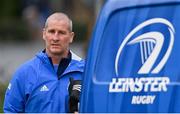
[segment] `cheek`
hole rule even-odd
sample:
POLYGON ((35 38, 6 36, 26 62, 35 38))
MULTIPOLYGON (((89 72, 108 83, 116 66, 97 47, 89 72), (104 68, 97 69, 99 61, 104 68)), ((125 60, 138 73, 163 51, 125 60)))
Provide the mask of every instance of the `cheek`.
POLYGON ((69 36, 68 35, 65 39, 66 44, 68 44, 72 42, 72 38, 69 36))
POLYGON ((49 47, 50 45, 50 39, 46 39, 48 38, 44 39, 46 47, 49 47))
POLYGON ((49 43, 51 41, 51 37, 47 35, 45 38, 46 43, 49 43))
POLYGON ((69 46, 70 42, 70 40, 69 39, 65 39, 63 42, 64 45, 69 46))
POLYGON ((67 44, 69 42, 68 37, 59 37, 59 43, 63 44, 67 44))

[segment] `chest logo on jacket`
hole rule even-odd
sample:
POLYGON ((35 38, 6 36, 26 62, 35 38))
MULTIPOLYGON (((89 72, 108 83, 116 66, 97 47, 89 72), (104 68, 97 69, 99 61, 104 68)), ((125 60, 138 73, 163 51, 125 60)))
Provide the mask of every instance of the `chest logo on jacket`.
POLYGON ((50 91, 49 90, 49 88, 45 85, 43 85, 40 90, 42 92, 50 91))

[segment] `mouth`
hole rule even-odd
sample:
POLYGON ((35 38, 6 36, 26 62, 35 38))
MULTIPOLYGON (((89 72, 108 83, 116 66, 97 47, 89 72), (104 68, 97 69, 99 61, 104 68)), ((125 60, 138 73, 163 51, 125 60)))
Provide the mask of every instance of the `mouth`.
POLYGON ((60 47, 60 45, 58 44, 51 44, 52 47, 60 47))
POLYGON ((59 46, 59 44, 55 43, 50 44, 52 45, 59 46))

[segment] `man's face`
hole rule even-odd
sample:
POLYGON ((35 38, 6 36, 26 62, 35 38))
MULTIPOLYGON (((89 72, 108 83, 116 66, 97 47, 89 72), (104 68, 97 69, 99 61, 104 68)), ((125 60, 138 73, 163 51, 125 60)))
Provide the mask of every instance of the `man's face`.
POLYGON ((44 29, 43 34, 43 39, 45 40, 46 46, 46 50, 49 55, 64 55, 64 53, 66 53, 69 49, 69 44, 72 43, 74 35, 74 33, 70 31, 69 27, 69 23, 67 21, 63 20, 58 21, 56 20, 51 20, 48 22, 48 26, 44 29))

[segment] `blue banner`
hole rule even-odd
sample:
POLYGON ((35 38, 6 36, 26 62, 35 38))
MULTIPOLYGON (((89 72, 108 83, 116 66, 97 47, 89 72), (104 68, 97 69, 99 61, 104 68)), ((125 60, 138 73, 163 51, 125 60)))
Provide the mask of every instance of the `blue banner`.
POLYGON ((140 113, 144 112, 155 113, 180 112, 180 58, 180 54, 178 50, 180 50, 180 14, 179 16, 180 8, 180 0, 113 0, 109 0, 105 5, 98 18, 93 34, 87 57, 82 90, 80 108, 80 112, 86 112, 93 113, 91 112, 101 113, 105 112, 140 113))

